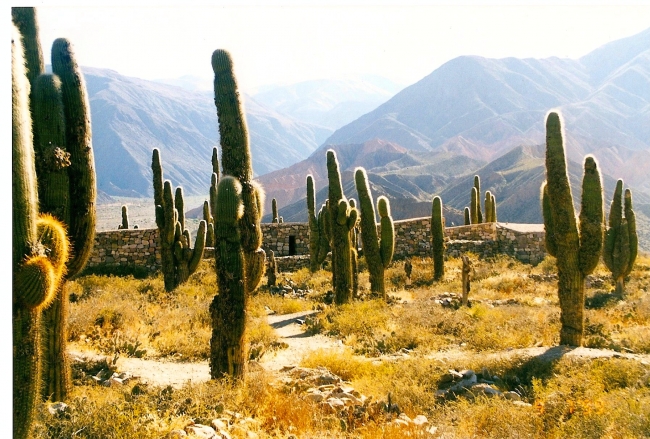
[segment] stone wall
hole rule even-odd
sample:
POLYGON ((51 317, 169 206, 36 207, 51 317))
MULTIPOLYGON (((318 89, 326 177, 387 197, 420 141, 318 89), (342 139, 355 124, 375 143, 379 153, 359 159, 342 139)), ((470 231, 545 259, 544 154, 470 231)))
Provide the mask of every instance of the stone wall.
MULTIPOLYGON (((494 256, 501 253, 510 255, 525 263, 538 264, 545 256, 543 225, 496 223, 486 223, 477 225, 450 227, 445 229, 446 252, 448 256, 456 257, 466 252, 472 252, 482 258, 494 256)), ((143 266, 152 272, 160 268, 160 256, 158 250, 158 229, 130 229, 96 233, 95 246, 88 266, 111 265, 143 266)), ((261 225, 263 236, 263 247, 265 251, 273 250, 278 258, 293 256, 301 257, 283 259, 279 262, 281 271, 294 270, 308 265, 309 243, 309 231, 307 223, 283 223, 277 224, 265 223, 261 225)), ((408 256, 431 256, 430 217, 395 221, 395 247, 394 258, 398 260, 408 256)), ((213 249, 206 249, 204 258, 214 257, 213 249)))
POLYGON ((97 232, 95 236, 93 251, 87 265, 88 267, 109 266, 119 266, 144 267, 151 272, 160 269, 161 263, 160 254, 157 250, 159 244, 158 233, 158 229, 128 229, 103 232, 97 232))

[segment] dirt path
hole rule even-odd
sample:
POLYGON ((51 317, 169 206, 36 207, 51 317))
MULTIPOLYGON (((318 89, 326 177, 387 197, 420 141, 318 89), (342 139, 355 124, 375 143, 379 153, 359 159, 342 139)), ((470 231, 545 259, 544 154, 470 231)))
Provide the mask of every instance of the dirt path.
MULTIPOLYGON (((286 315, 268 315, 269 324, 275 328, 282 342, 286 343, 288 347, 264 355, 257 364, 267 370, 276 372, 287 366, 296 366, 309 353, 317 349, 334 350, 344 350, 342 343, 332 338, 321 335, 306 335, 303 323, 304 319, 317 311, 307 311, 286 315)), ((193 363, 132 358, 118 358, 117 363, 118 371, 127 371, 144 382, 158 386, 171 386, 179 388, 188 383, 198 383, 210 380, 209 366, 207 361, 193 363)), ((650 364, 650 355, 623 353, 608 350, 584 348, 573 348, 565 346, 513 349, 489 353, 478 353, 459 350, 436 352, 426 357, 444 362, 466 359, 479 355, 486 359, 520 356, 525 357, 537 357, 551 361, 564 356, 579 358, 602 358, 613 357, 628 358, 650 364)), ((372 361, 399 361, 403 356, 396 355, 372 359, 372 361)), ((96 354, 71 351, 72 357, 97 357, 96 354)))

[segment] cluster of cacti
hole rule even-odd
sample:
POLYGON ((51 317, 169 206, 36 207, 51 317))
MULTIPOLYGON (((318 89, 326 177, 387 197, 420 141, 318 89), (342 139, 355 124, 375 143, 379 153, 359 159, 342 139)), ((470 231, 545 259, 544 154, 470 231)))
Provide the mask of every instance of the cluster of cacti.
POLYGON ((594 157, 590 156, 585 157, 582 185, 582 199, 578 226, 576 219, 568 176, 560 116, 553 111, 547 115, 546 125, 546 170, 547 178, 541 188, 542 207, 544 220, 547 253, 555 257, 558 270, 558 291, 561 313, 561 323, 560 344, 576 346, 581 346, 584 330, 585 277, 593 271, 598 263, 603 244, 603 194, 600 174, 594 157))
POLYGON ((215 220, 215 263, 219 293, 214 298, 210 306, 212 333, 210 349, 210 372, 212 378, 220 378, 225 375, 241 378, 245 377, 248 346, 246 340, 247 304, 249 295, 247 285, 245 262, 240 225, 244 212, 244 206, 242 200, 242 186, 236 178, 226 175, 218 184, 214 216, 215 220))
POLYGON ((154 148, 152 156, 153 185, 156 223, 160 233, 160 244, 161 262, 165 288, 169 292, 174 290, 188 279, 191 274, 195 272, 199 265, 203 255, 206 239, 206 221, 200 221, 195 242, 193 249, 191 245, 191 237, 185 226, 184 204, 182 187, 178 187, 174 194, 170 180, 163 181, 163 171, 159 150, 154 148))
POLYGON ((366 172, 364 168, 356 168, 355 173, 355 182, 359 198, 360 223, 363 251, 368 268, 371 287, 371 291, 380 295, 385 299, 386 295, 384 281, 384 272, 392 260, 394 248, 394 229, 388 199, 382 196, 377 201, 380 218, 380 232, 379 237, 377 232, 376 217, 373 199, 370 189, 366 172))
POLYGON ((30 87, 26 72, 20 32, 14 25, 12 31, 12 248, 12 276, 13 390, 13 438, 30 438, 36 405, 41 396, 43 348, 41 336, 42 312, 57 296, 65 276, 69 244, 64 226, 52 216, 39 214, 38 182, 34 161, 35 157, 32 132, 32 120, 29 107, 29 97, 30 87))
POLYGON ((629 188, 625 190, 624 206, 622 202, 623 194, 623 180, 619 179, 617 182, 610 210, 603 252, 603 259, 606 266, 611 272, 616 285, 616 294, 621 295, 625 294, 625 277, 629 275, 635 262, 638 250, 638 238, 636 230, 636 223, 635 214, 632 207, 632 194, 629 188))
POLYGON ((278 270, 277 266, 277 262, 274 255, 274 253, 271 249, 269 257, 269 266, 267 270, 267 287, 275 287, 277 283, 278 270))
POLYGON ((53 302, 43 313, 43 337, 45 341, 43 347, 45 385, 43 389, 44 397, 62 401, 71 389, 71 373, 66 351, 68 294, 66 281, 72 279, 82 271, 91 254, 95 233, 95 211, 96 191, 89 104, 84 78, 77 63, 72 44, 66 39, 60 38, 54 41, 51 52, 52 74, 45 74, 43 56, 38 39, 38 26, 35 8, 22 8, 12 8, 12 19, 21 32, 26 51, 28 73, 31 84, 30 104, 33 134, 33 147, 36 172, 38 176, 38 193, 40 211, 51 215, 65 225, 71 248, 71 257, 67 263, 64 278, 53 302))
POLYGON ((481 193, 480 186, 480 179, 478 175, 474 175, 474 184, 471 196, 471 205, 473 208, 473 212, 471 207, 470 208, 472 223, 483 223, 483 215, 481 209, 481 204, 480 197, 481 193), (476 216, 476 221, 473 220, 476 216))
POLYGON ((329 223, 330 241, 332 256, 332 272, 333 278, 332 282, 336 304, 342 304, 350 302, 353 296, 353 253, 351 231, 356 226, 358 213, 356 209, 352 208, 343 193, 338 161, 334 150, 328 150, 326 154, 329 185, 328 192, 329 196, 328 201, 329 215, 327 219, 329 223))
POLYGON ((432 206, 431 228, 432 246, 432 252, 434 267, 434 280, 441 280, 444 276, 444 255, 445 251, 444 234, 444 221, 442 203, 440 196, 433 197, 432 206))
POLYGON ((323 204, 318 212, 315 211, 315 202, 316 204, 314 181, 312 175, 308 175, 306 179, 307 193, 307 206, 309 231, 310 271, 315 272, 319 269, 325 260, 330 250, 329 235, 329 223, 326 217, 329 215, 329 209, 326 204, 323 204))
POLYGON ((233 69, 233 64, 230 54, 224 50, 215 50, 212 55, 211 63, 215 75, 214 80, 214 93, 222 152, 221 157, 223 174, 235 177, 242 186, 242 199, 244 206, 244 212, 240 222, 240 230, 246 266, 246 276, 248 292, 254 291, 259 284, 264 273, 266 255, 262 247, 262 234, 260 225, 264 201, 264 193, 262 187, 253 181, 253 173, 247 126, 233 69))
POLYGON ((482 212, 481 205, 480 179, 478 175, 475 175, 470 198, 470 206, 464 208, 464 225, 484 223, 497 222, 496 211, 496 201, 494 196, 490 191, 486 191, 485 196, 485 213, 482 212))

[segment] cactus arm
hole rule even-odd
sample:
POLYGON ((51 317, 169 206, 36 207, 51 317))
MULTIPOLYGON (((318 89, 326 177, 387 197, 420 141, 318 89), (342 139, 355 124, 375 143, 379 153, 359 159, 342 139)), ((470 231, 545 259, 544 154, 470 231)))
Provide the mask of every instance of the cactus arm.
POLYGON ((603 194, 601 178, 596 160, 593 156, 586 156, 584 164, 584 173, 582 186, 581 210, 579 215, 580 231, 580 249, 579 253, 580 269, 583 274, 591 274, 596 267, 599 261, 603 245, 603 223, 604 219, 603 202, 603 194))
POLYGON ((27 77, 32 87, 38 76, 45 72, 45 66, 43 54, 39 39, 39 28, 36 8, 32 7, 12 7, 12 20, 22 37, 22 42, 24 53, 26 72, 27 77))
MULTIPOLYGON (((152 154, 152 170, 153 178, 154 200, 154 206, 164 206, 164 199, 163 192, 164 194, 163 183, 163 173, 161 161, 160 156, 160 151, 156 148, 154 148, 152 154)), ((164 225, 158 222, 158 214, 156 217, 157 224, 159 228, 162 228, 164 225)), ((159 219, 164 220, 164 218, 162 217, 159 219)))
POLYGON ((313 176, 311 174, 306 177, 307 195, 307 201, 308 219, 309 231, 310 271, 313 273, 317 271, 320 265, 319 260, 319 250, 320 238, 318 222, 318 218, 316 217, 315 206, 315 193, 313 176))
POLYGON ((217 147, 213 147, 211 162, 212 166, 212 171, 214 175, 215 173, 215 188, 218 183, 220 174, 219 164, 218 153, 217 147))
POLYGON ((174 206, 178 214, 178 221, 180 224, 181 231, 186 229, 185 224, 184 201, 183 194, 183 190, 180 186, 175 189, 174 206))
POLYGON ((191 258, 188 263, 188 270, 190 274, 194 273, 202 260, 205 247, 207 230, 207 224, 204 220, 200 221, 198 229, 194 247, 191 258))

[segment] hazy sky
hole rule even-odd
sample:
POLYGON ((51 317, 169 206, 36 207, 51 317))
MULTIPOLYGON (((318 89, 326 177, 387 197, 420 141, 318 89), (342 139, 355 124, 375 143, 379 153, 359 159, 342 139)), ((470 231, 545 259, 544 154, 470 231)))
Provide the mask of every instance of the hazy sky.
POLYGON ((417 81, 450 59, 462 55, 479 55, 487 57, 579 57, 607 42, 634 34, 650 27, 650 1, 627 6, 617 6, 601 2, 575 2, 571 5, 549 6, 540 4, 500 5, 476 2, 459 6, 429 1, 399 6, 393 1, 358 3, 348 6, 310 2, 288 3, 270 2, 271 6, 259 6, 252 3, 212 2, 213 6, 201 6, 197 3, 182 7, 174 3, 130 2, 141 6, 129 6, 123 1, 107 6, 53 6, 48 2, 38 4, 42 42, 47 61, 52 41, 58 37, 68 37, 75 46, 78 60, 82 65, 110 68, 126 75, 148 79, 173 78, 188 74, 207 78, 212 77, 210 58, 214 49, 223 48, 232 53, 241 87, 245 89, 272 83, 289 83, 318 78, 354 78, 368 73, 383 76, 406 85, 417 81))

